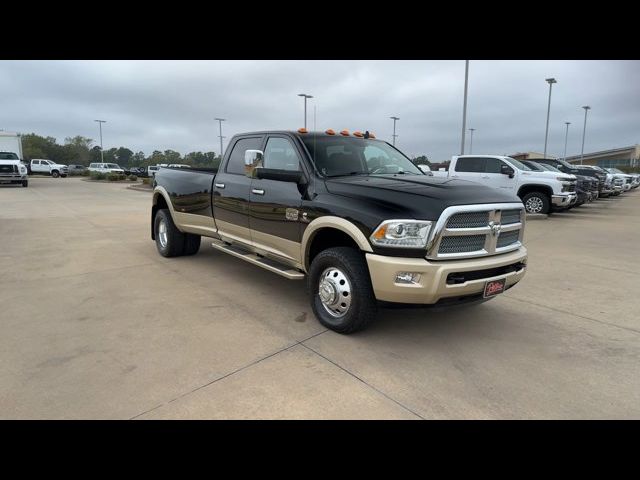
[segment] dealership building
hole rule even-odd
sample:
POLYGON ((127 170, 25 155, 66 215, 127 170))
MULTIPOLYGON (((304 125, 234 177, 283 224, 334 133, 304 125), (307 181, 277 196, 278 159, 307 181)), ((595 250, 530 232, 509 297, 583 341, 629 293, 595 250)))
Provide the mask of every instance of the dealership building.
MULTIPOLYGON (((632 146, 601 151, 586 153, 582 156, 581 155, 567 156, 566 161, 573 164, 580 164, 582 159, 582 164, 589 165, 595 165, 603 168, 625 166, 640 166, 640 145, 637 144, 632 146)), ((523 153, 517 153, 509 156, 515 159, 520 160, 534 160, 537 158, 543 158, 543 154, 538 152, 527 152, 523 153)), ((549 155, 547 156, 550 158, 559 158, 549 155)))

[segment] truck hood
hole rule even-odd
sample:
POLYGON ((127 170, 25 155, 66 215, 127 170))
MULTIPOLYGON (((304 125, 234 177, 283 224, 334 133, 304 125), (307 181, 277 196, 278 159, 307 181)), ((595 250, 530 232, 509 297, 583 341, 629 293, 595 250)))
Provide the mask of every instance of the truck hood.
POLYGON ((389 175, 379 176, 348 176, 325 180, 326 188, 330 193, 352 198, 367 203, 374 202, 380 210, 402 214, 407 218, 421 218, 429 220, 438 218, 445 208, 455 205, 465 205, 491 203, 522 202, 514 193, 488 187, 479 183, 465 180, 417 175, 389 175))
POLYGON ((558 178, 566 178, 567 181, 572 180, 576 180, 576 176, 572 174, 568 174, 560 172, 542 171, 520 171, 521 175, 525 178, 530 179, 534 179, 555 180, 558 178))

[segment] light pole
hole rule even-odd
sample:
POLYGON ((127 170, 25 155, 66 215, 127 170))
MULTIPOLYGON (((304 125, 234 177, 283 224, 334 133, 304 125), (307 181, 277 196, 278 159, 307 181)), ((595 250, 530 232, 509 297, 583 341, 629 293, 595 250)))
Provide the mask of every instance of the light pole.
POLYGON ((591 108, 590 106, 585 106, 581 107, 585 110, 585 114, 583 132, 582 146, 581 153, 581 158, 580 162, 582 166, 583 163, 584 146, 585 140, 586 128, 587 116, 588 110, 592 109, 591 108))
POLYGON ((465 142, 466 124, 467 99, 468 84, 468 80, 469 62, 467 59, 465 62, 465 81, 464 92, 463 115, 462 129, 461 150, 461 155, 464 155, 465 142))
POLYGON ((298 94, 298 96, 304 97, 304 127, 306 130, 307 124, 307 99, 310 98, 315 98, 311 95, 300 93, 302 94, 298 94))
POLYGON ((548 105, 545 136, 544 153, 544 158, 546 158, 549 123, 550 111, 550 105, 551 99, 552 85, 558 82, 553 78, 548 78, 544 80, 549 83, 549 90, 548 105))
POLYGON ((563 159, 566 161, 567 144, 568 138, 568 133, 569 125, 572 123, 568 122, 565 122, 566 126, 565 142, 564 155, 563 159))
POLYGON ((220 118, 215 118, 215 120, 219 121, 219 128, 220 148, 220 152, 221 150, 220 157, 222 161, 223 153, 223 138, 226 138, 222 136, 222 122, 225 121, 226 121, 226 119, 220 118))
POLYGON ((101 156, 101 163, 104 163, 103 149, 102 132, 102 123, 106 123, 106 121, 102 120, 94 120, 94 121, 99 123, 100 136, 101 156))
POLYGON ((469 153, 472 154, 473 140, 473 133, 475 130, 475 128, 469 128, 470 133, 471 131, 470 140, 470 149, 469 153))
POLYGON ((393 119, 393 133, 392 137, 393 139, 392 143, 395 147, 396 136, 397 138, 396 131, 396 121, 400 120, 399 119, 399 117, 397 117, 393 116, 388 118, 393 119))

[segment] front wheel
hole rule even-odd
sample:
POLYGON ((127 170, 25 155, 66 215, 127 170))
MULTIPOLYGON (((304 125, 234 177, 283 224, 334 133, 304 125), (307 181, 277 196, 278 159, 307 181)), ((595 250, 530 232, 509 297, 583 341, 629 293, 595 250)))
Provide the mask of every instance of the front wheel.
POLYGON ((348 334, 365 328, 375 319, 377 312, 377 305, 365 259, 362 253, 354 248, 344 247, 337 247, 325 250, 316 256, 312 262, 309 274, 309 290, 312 310, 322 325, 339 333, 348 334))
POLYGON ((22 187, 26 188, 27 186, 28 188, 28 181, 26 180, 22 182, 22 187))
POLYGON ((526 212, 532 214, 545 214, 549 213, 550 209, 550 204, 549 197, 545 194, 541 192, 532 192, 527 194, 523 197, 522 201, 525 207, 526 212))
POLYGON ((59 172, 57 171, 53 171, 52 173, 51 171, 51 176, 54 178, 58 178, 59 176, 59 172))

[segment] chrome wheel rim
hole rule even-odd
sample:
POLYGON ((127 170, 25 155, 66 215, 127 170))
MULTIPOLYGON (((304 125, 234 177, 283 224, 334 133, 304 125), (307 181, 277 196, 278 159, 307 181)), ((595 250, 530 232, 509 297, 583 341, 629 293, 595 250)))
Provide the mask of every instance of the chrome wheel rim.
POLYGON ((347 276, 339 269, 335 267, 331 267, 324 270, 321 274, 318 289, 318 295, 322 304, 324 309, 334 318, 340 318, 347 314, 351 305, 352 293, 351 285, 347 276))
POLYGON ((525 205, 528 213, 539 213, 541 212, 543 208, 543 204, 542 200, 538 197, 532 197, 527 200, 527 201, 525 205))
POLYGON ((161 247, 164 248, 166 247, 168 239, 166 223, 164 220, 160 220, 158 230, 158 236, 160 243, 161 247))

